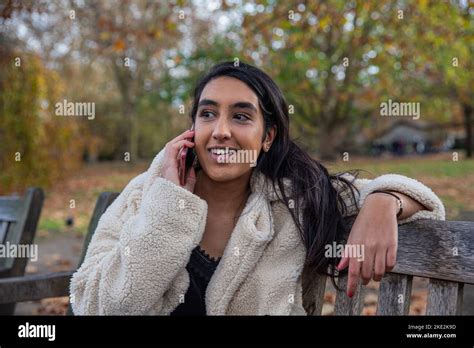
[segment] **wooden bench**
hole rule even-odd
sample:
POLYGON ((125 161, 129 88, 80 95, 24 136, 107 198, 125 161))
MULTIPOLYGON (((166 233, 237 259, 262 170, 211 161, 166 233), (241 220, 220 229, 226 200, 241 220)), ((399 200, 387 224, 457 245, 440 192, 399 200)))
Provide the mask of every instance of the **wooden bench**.
MULTIPOLYGON (((14 196, 0 197, 0 245, 3 245, 5 252, 10 246, 25 245, 32 245, 36 230, 44 199, 44 195, 42 190, 38 188, 29 188, 26 192, 24 196, 14 196)), ((18 277, 24 275, 25 269, 29 258, 21 257, 0 257, 0 278, 13 277, 18 277)), ((2 301, 0 307, 0 315, 6 315, 13 314, 15 309, 15 301, 2 301)))
MULTIPOLYGON (((30 275, 0 279, 0 306, 4 303, 31 301, 54 297, 69 296, 69 286, 71 277, 75 270, 67 271, 35 275, 30 275)), ((88 246, 101 216, 118 195, 118 193, 104 192, 99 197, 95 206, 83 247, 79 263, 81 265, 85 257, 88 246)), ((68 314, 73 314, 69 305, 68 314)))
MULTIPOLYGON (((384 277, 380 285, 377 310, 377 315, 408 315, 412 282, 413 276, 429 278, 427 315, 451 315, 460 314, 464 283, 474 284, 474 222, 422 220, 399 227, 399 245, 396 268, 384 277)), ((69 282, 74 270, 43 275, 31 275, 0 280, 0 303, 18 302, 69 295, 69 282)), ((360 315, 363 305, 364 287, 359 283, 358 290, 351 300, 342 291, 336 294, 335 315, 360 315)), ((308 294, 304 299, 304 306, 311 315, 321 315, 326 283, 326 276, 321 276, 309 286, 308 294)), ((100 217, 117 196, 117 193, 102 193, 96 204, 84 244, 80 264, 83 260, 89 243, 100 217)), ((348 276, 341 276, 337 282, 340 287, 345 288, 348 276)), ((307 282, 304 278, 305 287, 307 282)))
MULTIPOLYGON (((461 314, 464 284, 474 284, 474 222, 460 221, 448 221, 420 220, 399 227, 399 239, 397 258, 397 263, 392 272, 385 275, 380 283, 376 315, 408 315, 409 311, 413 276, 429 278, 428 293, 426 315, 457 315, 461 314)), ((359 282, 357 290, 353 298, 348 298, 345 292, 337 292, 335 306, 335 315, 359 315, 362 311, 365 288, 359 282)), ((306 298, 304 303, 306 310, 316 315, 321 314, 326 281, 326 277, 321 276, 317 281, 311 284, 311 295, 306 298)), ((347 274, 338 279, 338 286, 345 290, 347 283, 347 274)))

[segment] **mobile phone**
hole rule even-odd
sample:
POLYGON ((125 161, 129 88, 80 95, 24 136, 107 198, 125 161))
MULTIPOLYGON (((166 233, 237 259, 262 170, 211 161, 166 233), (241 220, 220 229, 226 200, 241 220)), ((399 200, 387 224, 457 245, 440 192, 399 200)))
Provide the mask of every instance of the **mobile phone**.
MULTIPOLYGON (((186 182, 186 177, 189 170, 193 165, 196 156, 195 153, 194 148, 189 148, 184 145, 179 154, 178 171, 180 183, 181 186, 184 186, 186 182)), ((194 143, 194 137, 188 139, 194 143)), ((193 125, 190 130, 194 130, 194 123, 193 125)))

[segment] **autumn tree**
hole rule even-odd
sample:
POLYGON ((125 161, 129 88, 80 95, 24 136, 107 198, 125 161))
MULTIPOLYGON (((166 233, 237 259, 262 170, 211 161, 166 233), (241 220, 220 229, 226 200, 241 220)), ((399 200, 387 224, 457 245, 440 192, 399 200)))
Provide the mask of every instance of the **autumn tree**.
POLYGON ((56 180, 78 168, 82 155, 81 127, 77 122, 58 119, 54 114, 54 105, 62 90, 62 82, 58 74, 44 66, 39 56, 23 51, 15 50, 1 32, 0 39, 2 43, 0 58, 0 194, 15 192, 20 193, 28 186, 48 186, 56 180))
POLYGON ((380 118, 380 103, 389 98, 400 101, 421 101, 425 107, 424 120, 440 122, 452 116, 448 99, 458 100, 463 106, 465 115, 470 115, 472 96, 472 34, 472 9, 461 3, 447 3, 375 1, 368 2, 320 1, 278 3, 267 1, 252 4, 247 11, 243 11, 244 18, 240 38, 244 47, 244 55, 276 77, 294 110, 292 117, 298 133, 309 147, 318 148, 321 158, 333 158, 337 152, 353 148, 354 141, 359 134, 382 124, 386 126, 394 120, 380 118), (459 57, 460 68, 456 70, 451 64, 454 57, 459 57), (430 96, 434 93, 440 97, 434 103, 430 96))

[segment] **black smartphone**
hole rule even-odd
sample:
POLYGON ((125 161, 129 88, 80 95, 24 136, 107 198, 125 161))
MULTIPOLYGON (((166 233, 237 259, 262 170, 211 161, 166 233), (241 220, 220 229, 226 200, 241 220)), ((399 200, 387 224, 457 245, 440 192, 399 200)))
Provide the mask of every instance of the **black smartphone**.
MULTIPOLYGON (((179 161, 178 172, 181 186, 184 186, 186 182, 186 177, 190 169, 194 164, 196 157, 195 151, 194 148, 189 148, 185 146, 182 147, 179 157, 179 161)), ((193 137, 189 139, 191 140, 190 141, 194 142, 194 137, 193 137)), ((194 130, 194 123, 191 129, 192 130, 194 130)))

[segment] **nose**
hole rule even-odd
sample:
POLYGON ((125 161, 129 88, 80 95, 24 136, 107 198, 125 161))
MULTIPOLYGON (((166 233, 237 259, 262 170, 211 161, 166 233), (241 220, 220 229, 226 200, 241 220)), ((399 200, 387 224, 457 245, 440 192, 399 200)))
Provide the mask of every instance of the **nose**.
POLYGON ((231 133, 229 124, 225 117, 219 117, 215 125, 212 135, 212 137, 216 140, 220 141, 227 140, 231 138, 231 133))

